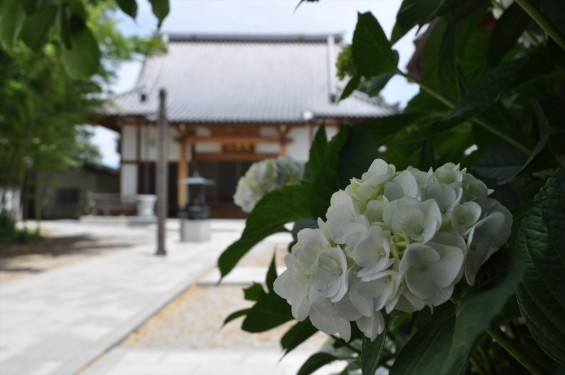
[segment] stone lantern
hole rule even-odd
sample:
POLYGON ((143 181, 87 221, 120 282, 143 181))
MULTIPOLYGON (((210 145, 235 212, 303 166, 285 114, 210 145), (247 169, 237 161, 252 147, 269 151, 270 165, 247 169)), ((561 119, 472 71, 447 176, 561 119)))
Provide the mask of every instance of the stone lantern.
POLYGON ((206 202, 206 186, 213 185, 214 181, 205 179, 204 177, 200 176, 198 172, 195 172, 193 176, 184 180, 184 181, 189 187, 188 192, 188 202, 184 209, 183 216, 191 220, 200 220, 207 219, 209 215, 209 208, 206 202))
POLYGON ((195 242, 208 241, 210 238, 210 224, 208 220, 210 210, 206 202, 206 186, 214 185, 214 181, 206 179, 195 172, 193 176, 183 180, 189 186, 188 193, 188 203, 179 214, 181 221, 181 242, 195 242))

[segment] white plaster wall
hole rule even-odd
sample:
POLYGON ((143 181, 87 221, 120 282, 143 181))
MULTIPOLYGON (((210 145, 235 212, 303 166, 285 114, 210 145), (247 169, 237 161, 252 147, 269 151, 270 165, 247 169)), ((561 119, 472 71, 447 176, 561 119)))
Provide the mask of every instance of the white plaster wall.
POLYGON ((257 144, 256 147, 256 152, 259 153, 271 153, 278 154, 280 150, 280 146, 277 144, 257 144))
MULTIPOLYGON (((141 148, 140 146, 141 152, 140 157, 142 161, 156 161, 158 156, 158 130, 156 126, 146 126, 141 129, 141 148)), ((175 140, 178 136, 177 130, 169 127, 168 158, 169 161, 178 161, 179 157, 179 143, 175 140)))
POLYGON ((292 142, 286 146, 286 155, 298 161, 305 162, 308 160, 308 157, 310 145, 310 132, 308 127, 293 127, 291 131, 289 132, 289 136, 292 140, 292 142))
POLYGON ((120 193, 123 195, 133 195, 137 194, 137 173, 138 173, 136 164, 121 164, 120 185, 120 193))
POLYGON ((260 134, 261 136, 270 137, 277 137, 279 134, 274 127, 262 127, 260 130, 260 134))
POLYGON ((326 130, 327 138, 329 139, 333 138, 338 132, 338 127, 334 126, 328 126, 327 128, 326 126, 326 130))
POLYGON ((212 134, 211 130, 209 128, 205 127, 197 127, 195 130, 195 135, 198 136, 211 136, 212 134))
POLYGON ((126 125, 122 129, 122 138, 121 136, 122 146, 121 150, 122 152, 122 160, 136 160, 136 126, 126 125))
POLYGON ((152 160, 150 156, 152 151, 150 150, 155 149, 157 136, 155 126, 144 126, 141 128, 140 147, 140 157, 142 161, 152 160))
POLYGON ((196 145, 196 152, 205 153, 217 153, 221 152, 221 145, 217 143, 202 143, 196 145))

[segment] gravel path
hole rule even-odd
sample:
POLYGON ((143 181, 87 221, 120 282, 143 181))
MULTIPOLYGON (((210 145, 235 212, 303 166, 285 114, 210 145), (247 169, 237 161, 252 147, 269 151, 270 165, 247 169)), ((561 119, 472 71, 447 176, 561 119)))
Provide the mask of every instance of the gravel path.
MULTIPOLYGON (((194 285, 182 294, 141 327, 121 344, 125 347, 148 348, 170 348, 179 349, 202 348, 219 349, 244 348, 280 349, 279 340, 283 335, 295 322, 290 322, 284 325, 263 333, 253 334, 244 331, 240 329, 243 318, 239 318, 223 326, 224 319, 234 311, 250 307, 252 303, 243 299, 243 285, 220 285, 202 286, 194 285)), ((258 245, 240 261, 238 267, 261 267, 265 273, 276 249, 278 267, 282 266, 284 256, 287 252, 287 242, 266 242, 258 245)), ((318 333, 298 348, 315 350, 323 344, 327 336, 318 333)))

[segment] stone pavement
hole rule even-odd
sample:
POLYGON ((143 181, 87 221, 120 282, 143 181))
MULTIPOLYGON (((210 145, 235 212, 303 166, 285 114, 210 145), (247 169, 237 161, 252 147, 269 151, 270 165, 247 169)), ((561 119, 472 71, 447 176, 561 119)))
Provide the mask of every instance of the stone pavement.
POLYGON ((0 375, 58 375, 75 374, 87 364, 120 341, 189 286, 199 277, 213 268, 219 255, 225 247, 239 236, 243 227, 243 221, 222 220, 212 223, 212 241, 200 243, 179 243, 178 221, 168 222, 167 239, 168 257, 154 257, 156 246, 155 226, 143 227, 128 227, 125 222, 103 223, 80 223, 68 221, 44 222, 41 228, 60 235, 71 235, 84 234, 122 237, 134 246, 108 255, 102 255, 74 264, 17 280, 0 284, 0 375))
MULTIPOLYGON (((212 220, 212 241, 199 243, 180 243, 179 220, 168 220, 167 225, 167 257, 156 257, 156 226, 129 226, 123 221, 80 222, 70 221, 42 222, 42 228, 56 235, 88 235, 115 239, 129 246, 117 252, 100 255, 60 268, 0 284, 0 375, 188 375, 223 374, 227 375, 268 374, 287 375, 294 374, 312 352, 296 350, 281 360, 282 351, 239 348, 235 350, 206 350, 152 349, 116 347, 121 341, 197 280, 203 284, 216 282, 218 275, 214 271, 217 259, 223 250, 240 235, 243 225, 242 220, 212 220)), ((264 276, 264 270, 243 267, 226 278, 223 282, 260 281, 264 276)), ((337 373, 342 364, 321 369, 316 374, 337 373)))
MULTIPOLYGON (((300 367, 312 353, 301 351, 293 352, 281 360, 281 352, 273 350, 229 350, 211 350, 179 351, 116 348, 90 368, 85 375, 267 375, 295 375, 300 367)), ((336 363, 320 370, 315 374, 337 374, 344 367, 343 363, 336 363)))

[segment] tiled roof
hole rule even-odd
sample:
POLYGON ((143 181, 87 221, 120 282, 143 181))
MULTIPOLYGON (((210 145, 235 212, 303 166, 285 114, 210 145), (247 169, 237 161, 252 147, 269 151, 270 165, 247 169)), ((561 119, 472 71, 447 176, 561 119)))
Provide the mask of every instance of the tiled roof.
POLYGON ((168 119, 172 122, 203 123, 260 123, 268 122, 301 123, 312 117, 363 118, 378 117, 392 114, 395 109, 377 102, 358 92, 339 104, 331 98, 339 95, 345 83, 335 79, 335 62, 340 48, 341 36, 335 35, 168 35, 168 53, 147 58, 137 83, 133 89, 114 98, 115 106, 107 110, 108 115, 140 115, 155 119, 158 106, 158 90, 164 88, 167 92, 168 119))

